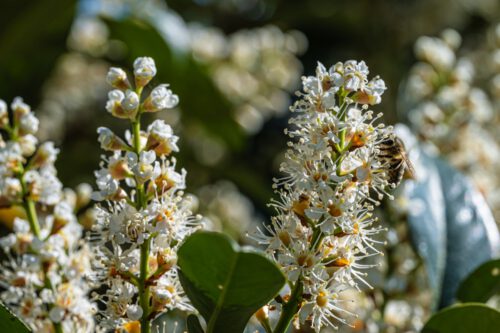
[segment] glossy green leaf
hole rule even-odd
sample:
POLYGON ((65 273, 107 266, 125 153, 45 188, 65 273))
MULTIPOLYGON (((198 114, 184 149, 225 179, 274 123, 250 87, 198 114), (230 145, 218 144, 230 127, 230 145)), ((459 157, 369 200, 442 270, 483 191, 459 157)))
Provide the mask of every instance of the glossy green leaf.
POLYGON ((204 333, 198 318, 196 315, 190 314, 187 319, 187 323, 188 333, 204 333))
POLYGON ((178 251, 180 272, 179 276, 184 289, 190 300, 207 322, 207 333, 234 333, 243 332, 247 322, 254 313, 276 295, 285 283, 285 278, 279 269, 268 259, 264 255, 249 248, 241 248, 225 234, 210 232, 197 232, 188 238, 178 251))
POLYGON ((494 309, 479 303, 467 303, 446 308, 432 316, 422 329, 422 333, 489 333, 498 332, 500 325, 500 312, 494 309))
POLYGON ((27 325, 23 323, 20 319, 7 308, 4 304, 0 303, 0 332, 25 333, 30 333, 32 332, 27 325))
POLYGON ((440 303, 440 307, 448 306, 454 302, 456 293, 460 284, 473 270, 486 261, 491 260, 499 248, 499 234, 492 213, 483 196, 468 178, 443 161, 438 159, 436 163, 440 176, 446 208, 446 218, 447 222, 446 233, 446 265, 440 303))
POLYGON ((460 286, 457 293, 457 299, 463 302, 487 302, 491 297, 500 292, 500 259, 492 260, 485 263, 480 266, 463 281, 460 286))
POLYGON ((430 288, 433 292, 433 302, 435 306, 439 302, 446 261, 446 217, 444 199, 440 183, 440 177, 433 160, 428 156, 419 151, 418 160, 414 160, 415 167, 425 166, 426 173, 416 181, 408 182, 405 187, 405 194, 409 199, 412 205, 408 212, 408 219, 411 241, 419 255, 421 256, 425 264, 430 288))
MULTIPOLYGON (((429 282, 434 298, 434 307, 444 307, 453 303, 456 292, 461 281, 480 264, 491 259, 499 248, 499 237, 492 214, 482 195, 473 185, 468 178, 440 159, 429 155, 413 138, 413 143, 408 141, 406 145, 410 153, 410 158, 415 165, 417 173, 417 180, 406 183, 404 191, 411 205, 408 214, 411 240, 417 252, 424 260, 428 274, 429 282)), ((405 136, 410 137, 409 130, 401 126, 398 130, 407 132, 405 136)))

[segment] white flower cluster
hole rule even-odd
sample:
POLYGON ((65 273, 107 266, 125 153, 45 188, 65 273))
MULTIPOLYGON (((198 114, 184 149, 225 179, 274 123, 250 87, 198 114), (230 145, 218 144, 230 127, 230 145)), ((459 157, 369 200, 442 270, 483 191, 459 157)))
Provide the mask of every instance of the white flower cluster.
POLYGON ((96 171, 98 191, 93 193, 93 198, 98 201, 106 201, 107 205, 98 207, 97 219, 94 229, 95 250, 97 255, 95 280, 97 284, 107 286, 106 293, 94 296, 104 304, 104 309, 100 313, 101 324, 104 328, 131 331, 143 325, 150 325, 150 321, 160 314, 173 309, 193 310, 182 290, 175 270, 177 259, 176 251, 182 240, 196 229, 196 219, 190 212, 190 202, 184 196, 186 170, 177 173, 175 159, 170 154, 179 150, 177 145, 178 137, 174 135, 171 127, 162 120, 156 120, 143 132, 140 128, 140 117, 143 113, 154 112, 175 107, 179 101, 165 83, 152 89, 148 97, 141 100, 142 90, 157 72, 153 58, 137 58, 134 64, 135 90, 131 85, 124 70, 117 68, 110 68, 107 81, 116 89, 110 92, 106 109, 116 117, 130 119, 133 133, 127 132, 123 139, 107 128, 98 128, 99 141, 103 149, 112 152, 111 156, 104 157, 100 170, 96 171))
MULTIPOLYGON (((315 76, 303 77, 303 92, 297 94, 300 98, 290 109, 296 116, 290 119, 291 128, 285 131, 292 140, 280 169, 285 176, 275 180, 275 188, 281 199, 272 204, 278 212, 264 232, 257 233, 254 238, 267 246, 267 251, 287 275, 292 289, 288 302, 281 307, 287 312, 293 299, 301 299, 297 310, 300 324, 308 321, 317 333, 324 326, 337 327, 336 321, 346 323, 344 316, 349 314, 347 310, 343 310, 339 293, 350 287, 358 288, 358 282, 367 285, 365 270, 374 266, 363 262, 364 259, 381 253, 374 247, 378 242, 374 236, 383 229, 374 225, 376 220, 372 215, 373 206, 387 194, 386 189, 395 185, 389 176, 389 165, 380 158, 381 144, 393 136, 390 128, 373 124, 381 115, 368 110, 369 105, 378 104, 386 87, 383 80, 378 77, 368 80, 368 68, 364 62, 349 61, 338 63, 328 69, 318 63, 315 76)), ((282 324, 283 314, 277 326, 282 324)))
POLYGON ((455 30, 445 30, 440 38, 434 37, 422 37, 417 40, 415 47, 415 53, 420 61, 412 69, 404 92, 406 107, 410 109, 408 116, 414 128, 423 139, 433 142, 437 149, 450 151, 455 149, 449 145, 456 139, 465 134, 463 130, 468 123, 485 123, 492 119, 492 106, 485 92, 479 88, 474 86, 475 70, 472 62, 464 57, 457 59, 456 52, 461 43, 461 37, 455 30))
POLYGON ((234 117, 244 130, 250 133, 255 133, 261 128, 265 120, 284 111, 289 103, 289 95, 297 86, 302 70, 302 65, 297 58, 307 47, 307 39, 303 34, 297 31, 284 32, 274 26, 268 26, 247 30, 241 30, 227 36, 221 31, 215 28, 192 25, 190 29, 190 40, 193 56, 202 63, 206 63, 213 74, 214 82, 220 90, 234 104, 234 117))
POLYGON ((62 190, 62 186, 56 175, 54 164, 58 151, 51 141, 38 145, 35 137, 38 127, 38 120, 21 98, 16 98, 11 105, 12 114, 9 116, 6 103, 0 99, 0 127, 6 134, 5 140, 0 140, 0 202, 2 207, 22 206, 25 210, 15 218, 13 224, 13 232, 0 239, 0 245, 6 257, 1 266, 0 275, 1 299, 36 332, 83 332, 94 332, 94 306, 87 297, 89 289, 85 276, 90 270, 91 253, 81 238, 82 230, 74 213, 80 207, 90 201, 90 192, 80 191, 80 197, 69 190, 62 190))
MULTIPOLYGON (((461 42, 461 36, 455 30, 444 30, 440 37, 421 37, 416 41, 415 52, 419 61, 412 68, 401 97, 402 105, 406 110, 409 121, 413 130, 432 152, 445 156, 450 163, 471 177, 488 201, 498 221, 500 214, 500 203, 498 190, 500 183, 498 172, 500 165, 500 143, 498 107, 495 91, 495 80, 500 82, 500 53, 492 49, 490 54, 480 50, 471 54, 465 53, 462 57, 457 56, 461 42), (485 84, 480 83, 482 75, 491 80, 485 84), (490 96, 486 91, 491 87, 490 96)), ((497 48, 500 43, 500 29, 498 29, 498 35, 493 37, 497 48)))

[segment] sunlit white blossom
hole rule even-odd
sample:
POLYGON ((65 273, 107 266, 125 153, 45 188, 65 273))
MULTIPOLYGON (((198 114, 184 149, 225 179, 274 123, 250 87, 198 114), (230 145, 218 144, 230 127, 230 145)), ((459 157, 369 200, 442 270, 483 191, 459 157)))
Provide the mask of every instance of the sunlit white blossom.
POLYGON ((256 241, 266 246, 269 254, 278 264, 291 282, 292 298, 298 290, 302 290, 303 303, 299 313, 299 322, 309 321, 316 332, 325 327, 337 328, 339 323, 347 323, 352 314, 343 309, 339 294, 349 287, 359 288, 358 283, 370 287, 365 278, 367 270, 375 265, 363 262, 367 258, 381 253, 374 245, 381 243, 373 237, 382 229, 373 225, 376 221, 370 212, 384 196, 393 197, 386 192, 390 187, 387 167, 378 157, 380 143, 392 135, 392 129, 373 124, 381 115, 368 110, 369 105, 378 104, 386 88, 384 81, 378 77, 368 79, 369 70, 365 63, 351 60, 344 63, 338 63, 328 69, 319 63, 316 70, 316 75, 303 78, 303 92, 298 93, 299 99, 290 109, 295 115, 289 120, 290 126, 286 131, 291 140, 280 169, 282 177, 275 179, 275 188, 280 200, 271 203, 277 214, 272 220, 270 225, 253 236, 256 241))
MULTIPOLYGON (((177 145, 178 137, 174 135, 171 127, 162 120, 156 120, 147 127, 147 131, 141 131, 139 117, 142 112, 155 112, 174 107, 179 101, 165 83, 153 89, 147 98, 141 100, 142 88, 157 74, 153 59, 145 57, 134 61, 134 75, 135 91, 130 85, 124 93, 120 90, 111 91, 106 107, 115 117, 131 119, 132 131, 126 131, 124 140, 107 128, 99 127, 99 139, 102 149, 113 152, 111 156, 104 156, 99 169, 95 173, 98 189, 92 193, 92 199, 103 202, 96 209, 96 220, 93 226, 93 250, 97 259, 93 263, 94 272, 92 278, 96 287, 106 286, 106 292, 93 295, 96 300, 104 305, 98 316, 99 326, 104 329, 123 330, 137 329, 142 325, 150 325, 150 321, 162 313, 174 309, 194 311, 180 285, 175 268, 177 263, 176 251, 183 240, 197 228, 197 219, 191 215, 190 206, 184 196, 186 170, 176 171, 176 161, 170 153, 180 151, 177 145)), ((123 70, 114 68, 108 74, 108 80, 115 88, 118 81, 129 82, 123 70)))

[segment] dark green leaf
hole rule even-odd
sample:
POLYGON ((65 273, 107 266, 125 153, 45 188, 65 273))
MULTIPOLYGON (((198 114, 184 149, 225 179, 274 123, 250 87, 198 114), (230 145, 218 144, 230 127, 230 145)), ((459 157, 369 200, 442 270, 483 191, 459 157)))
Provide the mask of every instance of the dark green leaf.
POLYGON ((50 73, 57 59, 66 49, 66 41, 74 16, 76 1, 44 0, 33 1, 25 0, 8 0, 5 4, 3 1, 0 17, 6 16, 7 20, 0 20, 3 24, 0 33, 0 84, 0 97, 9 101, 14 97, 20 95, 25 96, 30 103, 34 103, 40 92, 40 88, 50 73))
POLYGON ((445 269, 446 257, 446 219, 444 199, 440 185, 440 177, 433 160, 428 156, 420 152, 418 161, 414 161, 416 167, 425 166, 426 173, 416 181, 408 183, 405 188, 406 194, 412 203, 408 213, 408 221, 411 232, 410 236, 416 250, 423 260, 425 264, 430 287, 433 292, 434 304, 438 303, 440 295, 442 281, 445 269), (419 207, 415 207, 418 203, 419 207))
POLYGON ((457 293, 457 299, 463 302, 485 302, 500 291, 500 259, 489 261, 480 266, 463 281, 460 286, 457 293))
POLYGON ((186 293, 194 305, 207 322, 207 333, 234 333, 243 332, 247 322, 254 313, 276 295, 285 283, 285 278, 279 269, 263 255, 247 248, 241 248, 226 235, 212 232, 197 232, 188 238, 178 251, 180 269, 179 273, 180 279, 186 293))
POLYGON ((405 192, 411 203, 408 218, 411 238, 415 248, 426 264, 430 286, 434 296, 434 305, 442 307, 449 305, 454 301, 454 296, 461 281, 480 264, 491 259, 499 245, 498 234, 491 212, 486 203, 484 198, 465 176, 440 159, 430 156, 415 143, 409 150, 413 153, 410 157, 417 168, 418 179, 405 185, 405 192))
POLYGON ((188 333, 202 333, 204 332, 199 321, 198 317, 195 315, 192 314, 188 316, 187 321, 188 333))
POLYGON ((31 333, 32 331, 14 314, 7 308, 4 304, 0 303, 0 332, 25 333, 31 333))
POLYGON ((465 304, 457 305, 445 309, 432 316, 423 328, 422 333, 489 333, 498 332, 500 325, 500 313, 496 310, 479 303, 467 303, 465 304))
POLYGON ((440 174, 446 207, 447 232, 447 247, 446 266, 441 297, 440 306, 444 307, 452 304, 458 288, 462 280, 466 278, 474 269, 484 262, 492 259, 499 246, 498 231, 492 214, 485 201, 484 197, 466 177, 441 160, 435 160, 440 174))

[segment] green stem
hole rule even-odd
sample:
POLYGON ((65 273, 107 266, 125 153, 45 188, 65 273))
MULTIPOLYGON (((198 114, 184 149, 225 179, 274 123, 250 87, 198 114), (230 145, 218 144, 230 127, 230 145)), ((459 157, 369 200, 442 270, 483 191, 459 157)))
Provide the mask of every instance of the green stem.
POLYGON ((281 314, 278 322, 273 332, 274 333, 286 333, 287 330, 293 318, 299 310, 302 301, 303 287, 301 277, 299 277, 292 291, 289 301, 283 305, 281 314))
POLYGON ((133 146, 134 150, 138 156, 138 158, 141 151, 140 138, 140 115, 137 115, 136 119, 132 122, 133 138, 133 146))
POLYGON ((40 226, 38 220, 34 201, 29 198, 29 192, 25 181, 24 180, 24 169, 18 177, 21 184, 22 189, 23 207, 25 209, 30 228, 32 232, 39 240, 41 236, 40 231, 40 226))
POLYGON ((150 239, 146 239, 141 246, 140 267, 139 288, 139 299, 140 305, 143 310, 143 315, 141 319, 141 333, 151 333, 151 328, 149 316, 150 308, 150 293, 149 286, 145 285, 148 277, 148 263, 150 248, 150 239))
MULTIPOLYGON (((140 275, 138 280, 139 300, 140 305, 143 311, 143 314, 140 320, 141 324, 141 333, 151 333, 150 317, 149 319, 150 311, 150 290, 147 283, 149 272, 149 256, 150 252, 151 238, 147 238, 140 248, 140 275)), ((140 135, 140 114, 139 112, 132 123, 133 141, 133 148, 139 160, 141 150, 140 135)), ((137 181, 136 190, 136 210, 144 209, 147 204, 145 193, 144 184, 139 184, 137 181)))
POLYGON ((29 199, 25 199, 23 203, 23 206, 26 211, 31 230, 35 236, 36 238, 40 239, 41 235, 40 232, 40 228, 37 217, 35 207, 35 205, 33 201, 29 199))
POLYGON ((55 329, 55 333, 64 333, 64 331, 63 331, 61 323, 53 323, 54 329, 55 329))

